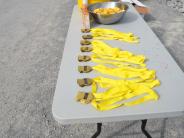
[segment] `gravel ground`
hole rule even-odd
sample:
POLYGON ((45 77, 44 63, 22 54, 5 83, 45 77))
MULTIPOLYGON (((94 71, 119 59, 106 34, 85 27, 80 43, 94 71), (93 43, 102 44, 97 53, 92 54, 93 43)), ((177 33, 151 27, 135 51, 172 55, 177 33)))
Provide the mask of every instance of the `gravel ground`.
POLYGON ((167 3, 168 6, 173 8, 184 15, 184 0, 168 0, 167 3))
POLYGON ((176 11, 182 14, 183 16, 184 14, 184 0, 157 0, 158 2, 166 5, 170 7, 176 11))
MULTIPOLYGON (((0 114, 0 138, 40 138, 44 137, 49 138, 88 138, 95 132, 96 126, 95 124, 60 125, 52 118, 51 108, 56 82, 62 56, 63 48, 74 3, 74 0, 70 1, 66 0, 12 0, 0 0, 0 114)), ((145 19, 156 34, 183 70, 184 70, 184 32, 184 20, 183 16, 165 5, 164 0, 162 2, 153 0, 145 1, 145 3, 152 9, 152 14, 146 17, 145 19)), ((182 138, 184 135, 184 117, 174 117, 176 118, 162 119, 153 119, 148 121, 147 129, 154 138, 182 138)), ((140 130, 140 121, 124 121, 120 122, 104 123, 100 137, 103 138, 116 138, 120 137, 129 138, 142 138, 144 137, 140 130)))

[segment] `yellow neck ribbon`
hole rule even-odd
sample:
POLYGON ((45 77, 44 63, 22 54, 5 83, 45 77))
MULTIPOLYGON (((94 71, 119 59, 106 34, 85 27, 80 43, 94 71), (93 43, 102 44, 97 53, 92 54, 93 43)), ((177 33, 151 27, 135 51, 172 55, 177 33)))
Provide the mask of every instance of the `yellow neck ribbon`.
POLYGON ((128 33, 120 32, 116 30, 101 28, 95 28, 91 29, 91 32, 94 39, 105 40, 117 40, 130 43, 139 43, 139 38, 132 33, 128 33))
POLYGON ((122 106, 131 106, 146 102, 147 101, 154 100, 158 100, 159 97, 155 91, 150 88, 154 88, 152 87, 159 85, 159 81, 154 82, 153 80, 150 84, 145 85, 143 81, 143 83, 136 83, 130 80, 115 80, 102 77, 98 77, 93 79, 94 81, 92 85, 92 93, 94 97, 94 98, 91 103, 93 107, 94 107, 98 110, 103 111, 109 110, 122 106), (102 92, 97 92, 98 87, 105 88, 106 88, 106 90, 102 92))
POLYGON ((93 53, 91 57, 93 62, 100 61, 105 63, 105 61, 110 62, 114 62, 111 64, 115 63, 115 65, 118 61, 120 65, 125 64, 129 65, 134 64, 142 66, 145 66, 144 62, 146 58, 145 57, 144 55, 135 55, 132 53, 128 51, 124 51, 118 48, 113 48, 105 43, 101 41, 97 40, 93 40, 91 43, 93 48, 93 53))

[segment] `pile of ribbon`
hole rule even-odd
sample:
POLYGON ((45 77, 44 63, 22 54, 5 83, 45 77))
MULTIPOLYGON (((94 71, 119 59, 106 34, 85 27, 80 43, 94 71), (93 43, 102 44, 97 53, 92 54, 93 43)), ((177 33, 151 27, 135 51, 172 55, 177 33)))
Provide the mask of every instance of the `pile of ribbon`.
POLYGON ((136 55, 128 51, 113 47, 100 40, 117 40, 127 42, 138 42, 138 38, 131 33, 127 34, 113 30, 98 28, 89 30, 91 31, 93 37, 89 37, 83 36, 83 40, 81 44, 81 52, 91 52, 90 56, 88 55, 79 55, 78 60, 80 62, 93 62, 98 65, 92 66, 79 66, 77 70, 81 73, 88 73, 92 71, 95 71, 103 75, 93 78, 81 78, 76 81, 80 87, 91 87, 91 92, 86 92, 80 91, 77 93, 76 100, 81 103, 86 104, 90 104, 95 108, 100 111, 104 111, 113 109, 118 107, 125 106, 131 106, 143 103, 149 101, 154 101, 159 99, 158 94, 152 89, 155 87, 160 85, 159 81, 156 77, 156 71, 147 69, 145 62, 147 58, 143 55, 136 55), (93 39, 94 39, 90 41, 85 39, 93 39))

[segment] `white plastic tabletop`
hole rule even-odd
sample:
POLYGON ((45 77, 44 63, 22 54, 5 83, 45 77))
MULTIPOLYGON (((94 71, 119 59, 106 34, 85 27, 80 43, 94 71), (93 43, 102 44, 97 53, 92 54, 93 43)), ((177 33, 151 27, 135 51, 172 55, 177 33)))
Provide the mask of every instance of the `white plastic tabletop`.
POLYGON ((92 77, 92 78, 98 75, 93 73, 83 74, 78 73, 77 67, 82 64, 78 62, 77 58, 80 53, 81 28, 81 17, 79 12, 77 6, 75 6, 73 12, 65 45, 59 74, 57 84, 53 101, 52 110, 54 118, 60 123, 64 124, 79 123, 87 123, 106 122, 128 120, 134 120, 154 118, 159 118, 176 116, 183 115, 184 107, 184 74, 177 64, 156 36, 148 26, 142 18, 135 10, 132 6, 130 6, 122 21, 116 24, 110 25, 98 25, 97 27, 109 28, 118 30, 124 32, 132 32, 136 35, 140 37, 140 44, 130 44, 117 41, 105 41, 110 45, 121 48, 125 50, 128 50, 136 54, 143 54, 149 59, 147 62, 148 68, 156 70, 158 79, 161 81, 161 86, 154 88, 160 96, 160 99, 157 101, 144 103, 136 106, 128 107, 122 107, 108 111, 101 112, 97 110, 90 105, 84 105, 79 103, 75 101, 75 96, 79 90, 88 91, 91 89, 89 87, 85 88, 80 88, 76 82, 78 78, 92 77))

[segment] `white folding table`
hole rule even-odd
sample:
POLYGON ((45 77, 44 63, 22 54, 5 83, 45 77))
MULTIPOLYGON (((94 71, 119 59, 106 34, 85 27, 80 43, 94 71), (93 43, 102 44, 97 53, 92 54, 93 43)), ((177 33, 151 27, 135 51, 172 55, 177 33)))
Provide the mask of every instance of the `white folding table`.
MULTIPOLYGON (((81 16, 78 10, 77 6, 75 6, 73 12, 64 49, 60 70, 56 87, 52 108, 52 112, 54 117, 58 122, 62 124, 83 123, 98 123, 98 130, 95 135, 97 135, 92 137, 95 137, 100 133, 101 127, 101 122, 121 121, 126 120, 142 120, 142 130, 147 137, 150 135, 145 131, 146 119, 155 118, 162 118, 178 116, 183 115, 184 107, 184 75, 182 71, 163 45, 142 18, 130 4, 127 12, 124 17, 119 23, 111 25, 96 25, 95 27, 115 29, 124 32, 133 32, 135 35, 140 37, 140 44, 133 44, 125 43, 117 41, 105 41, 109 44, 114 47, 118 47, 124 50, 130 51, 136 54, 144 54, 148 59, 147 63, 148 68, 156 70, 158 79, 161 81, 161 86, 154 88, 160 96, 160 99, 157 101, 144 103, 136 106, 128 107, 121 107, 113 110, 107 111, 102 112, 98 111, 90 105, 84 105, 79 103, 75 101, 75 96, 79 90, 88 91, 91 89, 89 88, 80 88, 76 82, 78 78, 94 77, 100 74, 91 73, 85 74, 80 74, 77 69, 80 64, 77 59, 78 55, 83 55, 80 51, 81 30, 81 16)), ((86 65, 94 65, 91 62, 86 65)), ((85 65, 87 63, 83 63, 85 65)))

